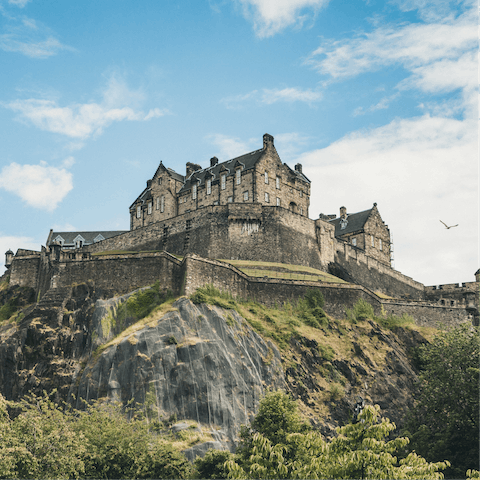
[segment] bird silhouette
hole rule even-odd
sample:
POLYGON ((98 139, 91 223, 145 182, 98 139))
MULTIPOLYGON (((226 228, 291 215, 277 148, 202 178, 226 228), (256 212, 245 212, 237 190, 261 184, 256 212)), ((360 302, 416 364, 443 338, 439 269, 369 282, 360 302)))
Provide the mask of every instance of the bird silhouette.
POLYGON ((458 225, 459 224, 455 225, 449 226, 444 222, 441 219, 440 221, 446 228, 447 229, 454 228, 452 227, 457 227, 458 225))

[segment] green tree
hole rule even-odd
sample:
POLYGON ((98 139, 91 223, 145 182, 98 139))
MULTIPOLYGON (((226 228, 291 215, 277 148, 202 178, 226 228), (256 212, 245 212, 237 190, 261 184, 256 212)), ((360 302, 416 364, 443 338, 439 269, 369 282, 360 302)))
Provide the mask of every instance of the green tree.
POLYGON ((207 479, 223 479, 227 478, 228 472, 225 467, 225 463, 233 458, 233 454, 228 451, 210 449, 206 453, 204 457, 199 457, 195 460, 194 465, 196 469, 196 478, 207 479))
POLYGON ((421 372, 416 404, 406 424, 405 434, 411 439, 410 448, 430 461, 437 461, 447 458, 451 463, 451 467, 445 473, 448 478, 465 478, 467 469, 478 469, 479 465, 479 373, 480 343, 478 327, 465 324, 455 329, 440 333, 431 344, 422 345, 417 351, 421 372))

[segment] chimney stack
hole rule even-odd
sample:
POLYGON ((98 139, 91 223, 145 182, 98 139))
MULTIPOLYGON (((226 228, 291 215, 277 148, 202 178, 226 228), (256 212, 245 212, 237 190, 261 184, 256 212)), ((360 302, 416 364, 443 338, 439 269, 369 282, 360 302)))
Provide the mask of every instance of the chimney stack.
POLYGON ((264 134, 263 139, 263 149, 267 149, 269 147, 273 147, 274 145, 274 138, 272 135, 268 134, 264 134))
POLYGON ((347 212, 346 207, 342 206, 341 208, 340 206, 340 217, 344 219, 348 218, 347 217, 347 212))
POLYGON ((218 164, 218 158, 215 156, 210 159, 210 167, 212 167, 218 164))
POLYGON ((188 178, 192 173, 196 171, 201 170, 201 166, 200 165, 189 162, 187 162, 186 165, 186 177, 188 178))
POLYGON ((299 171, 297 172, 302 173, 302 164, 298 163, 295 166, 295 171, 299 171))

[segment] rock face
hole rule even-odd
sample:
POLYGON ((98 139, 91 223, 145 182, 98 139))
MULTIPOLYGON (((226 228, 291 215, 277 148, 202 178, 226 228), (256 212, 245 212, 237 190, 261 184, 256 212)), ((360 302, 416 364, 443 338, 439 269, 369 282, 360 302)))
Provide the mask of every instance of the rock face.
MULTIPOLYGON (((265 387, 285 388, 285 384, 280 355, 277 349, 271 342, 267 344, 234 310, 226 311, 221 308, 202 304, 196 305, 186 298, 181 298, 171 305, 175 310, 167 313, 152 324, 125 337, 106 349, 97 358, 91 357, 74 389, 75 398, 89 400, 107 397, 125 403, 132 400, 140 404, 160 420, 165 420, 174 415, 179 419, 189 419, 210 426, 224 438, 233 442, 239 430, 240 424, 247 424, 256 411, 265 387)), ((106 316, 110 312, 97 302, 95 317, 98 329, 102 320, 96 313, 100 308, 106 316)))

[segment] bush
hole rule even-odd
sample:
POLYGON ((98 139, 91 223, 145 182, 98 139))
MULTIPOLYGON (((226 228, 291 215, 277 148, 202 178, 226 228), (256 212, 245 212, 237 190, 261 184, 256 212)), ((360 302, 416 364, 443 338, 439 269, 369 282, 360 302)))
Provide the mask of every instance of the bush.
POLYGON ((311 309, 315 309, 315 307, 318 307, 323 308, 325 303, 324 298, 320 290, 318 289, 308 289, 304 297, 308 305, 311 309))
POLYGON ((195 461, 194 464, 198 474, 195 478, 208 479, 224 479, 228 477, 228 472, 225 468, 225 462, 233 459, 234 455, 228 451, 215 450, 211 449, 208 450, 203 458, 198 457, 195 461))
POLYGON ((367 319, 374 319, 375 317, 374 313, 373 306, 363 299, 361 297, 354 305, 353 309, 347 309, 347 319, 353 323, 357 323, 359 321, 363 321, 367 319))

